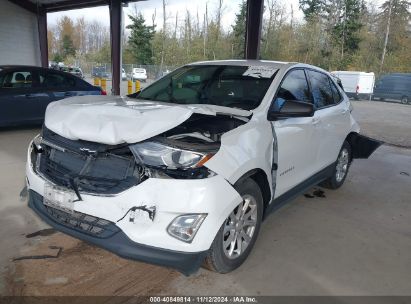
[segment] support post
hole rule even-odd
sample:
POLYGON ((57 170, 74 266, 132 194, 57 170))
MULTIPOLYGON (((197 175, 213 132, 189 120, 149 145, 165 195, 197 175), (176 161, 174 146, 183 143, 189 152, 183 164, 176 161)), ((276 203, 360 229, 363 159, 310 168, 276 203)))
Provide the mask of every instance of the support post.
POLYGON ((47 29, 47 13, 45 9, 39 9, 37 13, 38 28, 39 42, 40 53, 41 61, 41 66, 47 68, 49 64, 48 61, 48 50, 47 29))
POLYGON ((259 59, 260 55, 260 49, 261 31, 263 15, 264 4, 264 0, 247 0, 247 7, 246 26, 245 49, 245 59, 259 59))
POLYGON ((122 20, 122 9, 121 0, 110 0, 109 6, 110 14, 110 21, 111 43, 111 53, 112 75, 112 95, 120 95, 120 88, 121 66, 121 50, 122 20))

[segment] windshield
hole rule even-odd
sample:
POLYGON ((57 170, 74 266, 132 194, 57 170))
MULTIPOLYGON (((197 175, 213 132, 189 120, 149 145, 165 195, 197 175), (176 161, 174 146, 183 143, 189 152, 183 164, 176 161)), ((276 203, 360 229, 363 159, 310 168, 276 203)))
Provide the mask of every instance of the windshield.
POLYGON ((271 67, 211 65, 193 65, 180 68, 162 78, 145 89, 139 94, 137 98, 147 100, 160 101, 181 104, 209 104, 250 110, 256 108, 261 102, 277 71, 277 69, 271 67))

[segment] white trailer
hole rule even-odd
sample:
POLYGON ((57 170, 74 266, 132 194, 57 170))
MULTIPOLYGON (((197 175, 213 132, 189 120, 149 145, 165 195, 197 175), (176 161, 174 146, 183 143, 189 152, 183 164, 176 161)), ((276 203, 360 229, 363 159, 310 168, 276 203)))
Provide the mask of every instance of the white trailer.
POLYGON ((368 72, 348 71, 333 71, 332 74, 338 77, 341 81, 345 91, 348 97, 358 99, 368 99, 372 96, 374 87, 375 79, 375 75, 373 72, 367 73, 368 72))

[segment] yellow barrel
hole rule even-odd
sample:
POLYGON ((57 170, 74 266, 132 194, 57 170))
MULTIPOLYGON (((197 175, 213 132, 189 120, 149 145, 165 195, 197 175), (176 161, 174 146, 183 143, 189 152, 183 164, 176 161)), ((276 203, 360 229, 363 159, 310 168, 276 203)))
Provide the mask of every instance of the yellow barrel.
POLYGON ((106 91, 106 87, 107 87, 106 83, 106 79, 102 78, 101 81, 101 88, 105 91, 106 91))
POLYGON ((100 79, 96 77, 95 79, 94 77, 94 84, 95 86, 99 86, 100 84, 100 79))
POLYGON ((136 80, 135 83, 135 92, 139 92, 141 89, 141 85, 139 80, 136 80))
POLYGON ((128 80, 128 94, 132 94, 133 92, 132 93, 133 87, 133 85, 131 80, 128 80))

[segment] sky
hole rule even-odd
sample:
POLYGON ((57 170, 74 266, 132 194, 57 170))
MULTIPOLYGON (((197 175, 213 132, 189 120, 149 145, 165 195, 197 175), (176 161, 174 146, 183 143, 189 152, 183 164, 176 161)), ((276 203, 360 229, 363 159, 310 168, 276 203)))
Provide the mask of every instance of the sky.
MULTIPOLYGON (((200 23, 202 22, 205 11, 205 3, 207 3, 210 16, 215 12, 218 5, 218 0, 166 0, 167 22, 170 26, 174 24, 176 12, 178 12, 178 20, 182 25, 187 9, 194 16, 198 13, 200 17, 200 23)), ((74 20, 83 16, 88 21, 92 21, 96 20, 108 26, 109 26, 109 11, 108 6, 97 7, 77 10, 66 11, 48 14, 48 23, 52 25, 56 24, 58 19, 65 15, 69 16, 74 20)), ((156 13, 155 23, 158 29, 162 27, 162 0, 149 0, 140 2, 130 3, 129 6, 124 8, 124 22, 126 26, 131 22, 127 14, 133 14, 135 8, 144 15, 147 24, 152 24, 152 15, 156 13)), ((231 30, 231 27, 234 23, 236 14, 239 10, 239 6, 242 0, 223 0, 223 14, 222 23, 225 30, 231 30)), ((303 14, 299 7, 299 0, 276 0, 285 6, 289 15, 292 5, 294 12, 294 18, 298 20, 303 20, 303 14)), ((382 4, 385 0, 368 0, 368 2, 378 6, 382 4)))
MULTIPOLYGON (((187 10, 194 16, 198 13, 200 17, 200 22, 202 22, 205 11, 205 3, 208 4, 208 13, 213 15, 218 5, 218 0, 167 0, 167 14, 167 23, 171 25, 174 24, 176 12, 178 12, 180 23, 184 20, 185 14, 187 10)), ((48 14, 48 23, 51 25, 56 24, 58 19, 65 15, 69 16, 74 20, 83 16, 88 21, 92 21, 97 20, 108 26, 109 24, 109 13, 108 6, 91 8, 67 11, 48 14)), ((130 3, 129 6, 124 8, 125 25, 131 23, 127 15, 134 13, 134 6, 144 15, 147 24, 151 24, 154 11, 156 14, 156 20, 157 28, 161 28, 163 19, 162 8, 162 0, 147 0, 149 1, 137 2, 134 4, 130 3)), ((230 30, 235 21, 235 15, 238 11, 241 0, 223 0, 223 15, 222 22, 223 26, 226 30, 230 30)), ((281 0, 290 12, 292 4, 294 9, 294 16, 299 19, 303 19, 303 14, 298 8, 298 0, 281 0)))

